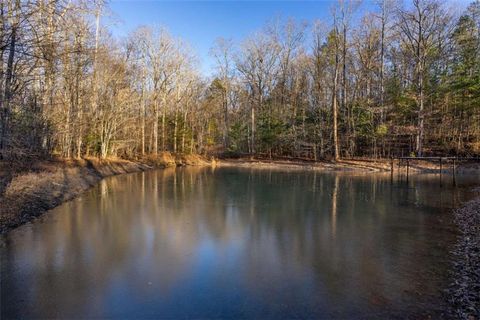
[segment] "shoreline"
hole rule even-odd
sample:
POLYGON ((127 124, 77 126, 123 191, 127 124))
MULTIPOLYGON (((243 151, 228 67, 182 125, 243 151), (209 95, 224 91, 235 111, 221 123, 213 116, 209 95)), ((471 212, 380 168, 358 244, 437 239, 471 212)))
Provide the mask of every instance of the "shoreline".
MULTIPOLYGON (((316 161, 296 159, 276 159, 256 158, 252 159, 248 158, 240 158, 236 159, 220 159, 214 164, 219 167, 243 167, 261 169, 297 170, 330 171, 359 172, 367 173, 378 172, 391 172, 391 164, 390 159, 343 159, 336 162, 330 161, 316 161)), ((453 169, 453 164, 445 164, 441 167, 436 163, 412 160, 410 163, 409 172, 414 173, 439 173, 441 168, 441 173, 452 173, 453 169)), ((480 177, 480 163, 464 163, 456 166, 456 174, 476 174, 480 177)), ((405 165, 399 166, 397 162, 394 163, 394 173, 406 173, 407 169, 405 165)))
POLYGON ((0 235, 27 223, 51 209, 74 198, 95 185, 104 178, 115 175, 144 171, 149 169, 148 165, 120 160, 109 160, 84 159, 78 160, 44 162, 37 164, 33 170, 14 174, 9 182, 4 186, 4 190, 0 196, 0 235))
POLYGON ((246 159, 242 158, 240 159, 221 159, 215 164, 219 167, 237 167, 246 168, 265 169, 272 170, 270 169, 285 170, 305 170, 328 171, 347 171, 354 172, 352 171, 371 172, 385 172, 391 170, 379 165, 373 165, 369 163, 358 164, 346 162, 336 162, 338 163, 322 161, 315 162, 296 160, 280 160, 258 159, 246 159))
POLYGON ((198 155, 173 155, 166 152, 154 157, 146 157, 137 161, 118 159, 107 159, 103 160, 95 158, 73 159, 57 159, 41 161, 27 167, 11 169, 0 166, 0 234, 3 234, 33 220, 49 210, 80 195, 103 179, 111 176, 176 166, 206 166, 212 164, 198 155))
MULTIPOLYGON (((173 155, 167 151, 154 156, 145 157, 134 161, 119 159, 110 159, 102 160, 95 158, 88 158, 76 160, 59 159, 55 160, 41 161, 33 165, 2 176, 0 170, 0 234, 5 233, 30 221, 47 211, 67 201, 71 200, 96 184, 102 179, 110 176, 175 166, 200 166, 249 168, 273 170, 289 170, 330 171, 368 174, 378 172, 390 172, 390 159, 359 159, 343 160, 336 162, 320 161, 316 162, 298 159, 264 159, 260 158, 218 159, 208 160, 200 155, 173 155)), ((410 169, 413 173, 427 173, 438 172, 439 168, 433 163, 413 163, 410 169)), ((460 174, 469 173, 480 174, 480 163, 466 166, 459 166, 457 170, 460 174)), ((394 167, 394 172, 405 172, 405 168, 394 167)), ((449 172, 449 167, 443 167, 442 172, 449 172)))
POLYGON ((480 186, 473 190, 476 194, 473 199, 465 203, 459 208, 454 211, 454 221, 459 232, 455 246, 451 254, 451 282, 449 287, 446 291, 450 308, 450 313, 452 317, 463 319, 480 319, 480 186))

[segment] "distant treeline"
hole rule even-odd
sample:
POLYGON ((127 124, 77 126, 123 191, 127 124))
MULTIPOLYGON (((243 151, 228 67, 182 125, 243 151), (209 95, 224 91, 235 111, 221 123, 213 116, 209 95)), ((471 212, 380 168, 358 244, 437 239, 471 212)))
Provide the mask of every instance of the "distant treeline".
POLYGON ((239 44, 227 39, 218 39, 212 46, 211 54, 216 62, 216 75, 210 78, 201 75, 197 58, 186 43, 159 27, 140 27, 124 39, 113 38, 106 27, 109 9, 105 1, 73 0, 1 0, 0 5, 0 157, 11 160, 57 154, 64 157, 111 156, 134 157, 168 151, 187 153, 211 153, 215 152, 320 158, 335 158, 357 156, 383 157, 393 155, 480 155, 480 0, 475 0, 461 15, 449 9, 450 4, 440 0, 415 0, 405 3, 389 0, 378 1, 372 12, 361 12, 357 1, 340 1, 332 8, 330 20, 307 23, 279 19, 273 20, 239 44))

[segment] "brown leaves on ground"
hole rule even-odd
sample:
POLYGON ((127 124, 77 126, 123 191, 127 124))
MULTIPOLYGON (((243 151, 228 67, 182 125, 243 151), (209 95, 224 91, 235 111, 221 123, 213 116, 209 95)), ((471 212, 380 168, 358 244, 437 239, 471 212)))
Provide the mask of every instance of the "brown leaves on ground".
POLYGON ((452 314, 461 319, 480 319, 480 196, 475 199, 467 203, 455 212, 455 221, 458 226, 460 233, 457 243, 453 252, 454 261, 453 274, 453 282, 448 290, 449 298, 452 308, 452 314))

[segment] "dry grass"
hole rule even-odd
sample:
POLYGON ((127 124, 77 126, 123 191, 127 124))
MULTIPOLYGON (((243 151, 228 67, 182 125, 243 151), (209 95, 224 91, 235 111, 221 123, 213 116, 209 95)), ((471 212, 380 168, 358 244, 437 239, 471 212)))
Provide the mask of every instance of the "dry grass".
POLYGON ((209 165, 212 163, 203 157, 195 154, 188 154, 186 155, 176 155, 176 161, 177 165, 199 166, 202 166, 209 165))
POLYGON ((169 152, 162 152, 157 155, 147 155, 139 159, 140 162, 145 163, 151 166, 158 167, 166 167, 175 166, 176 164, 175 157, 169 152))
POLYGON ((159 167, 182 166, 186 165, 191 166, 195 166, 210 165, 210 161, 203 157, 199 155, 193 154, 173 154, 169 152, 162 152, 157 155, 152 155, 146 156, 140 159, 140 162, 145 163, 152 166, 159 167))

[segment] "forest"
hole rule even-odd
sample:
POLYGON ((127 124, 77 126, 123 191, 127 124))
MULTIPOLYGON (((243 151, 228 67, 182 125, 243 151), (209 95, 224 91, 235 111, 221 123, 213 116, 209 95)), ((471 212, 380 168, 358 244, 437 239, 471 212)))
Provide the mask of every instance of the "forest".
POLYGON ((360 11, 358 1, 341 0, 331 8, 329 20, 307 22, 273 16, 263 27, 241 41, 219 38, 211 46, 211 56, 216 64, 213 76, 202 75, 199 58, 189 44, 169 32, 167 25, 141 26, 124 38, 114 37, 105 20, 109 10, 107 1, 69 0, 1 0, 0 8, 0 158, 7 161, 58 156, 64 158, 98 157, 105 158, 113 156, 134 159, 163 152, 235 156, 242 155, 337 160, 341 158, 439 155, 478 156, 480 152, 480 0, 474 0, 462 13, 452 9, 454 4, 438 0, 377 1, 372 12, 360 11))

